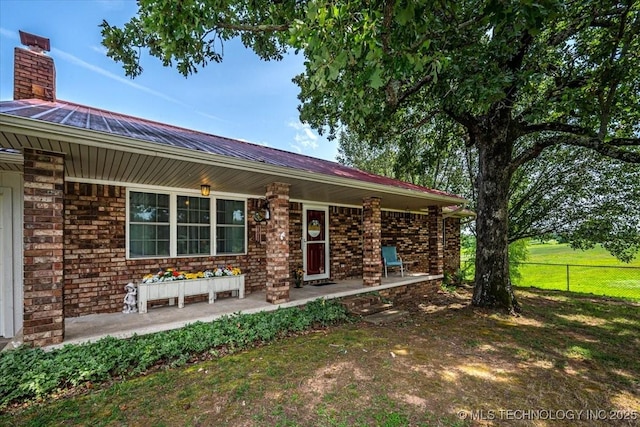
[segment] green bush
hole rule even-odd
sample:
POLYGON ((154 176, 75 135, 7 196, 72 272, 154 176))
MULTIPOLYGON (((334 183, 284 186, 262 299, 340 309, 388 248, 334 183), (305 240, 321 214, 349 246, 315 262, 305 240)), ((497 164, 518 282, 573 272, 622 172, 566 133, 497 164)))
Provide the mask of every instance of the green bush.
POLYGON ((210 323, 197 322, 180 329, 134 337, 125 340, 107 337, 96 342, 77 345, 67 345, 62 348, 46 352, 41 349, 23 346, 17 349, 0 353, 0 408, 4 408, 12 402, 41 398, 66 388, 78 386, 88 382, 97 383, 121 376, 127 377, 143 373, 155 365, 179 366, 206 353, 222 348, 232 351, 271 341, 289 333, 303 331, 317 325, 325 326, 348 320, 348 313, 338 301, 319 299, 302 306, 252 314, 236 314, 222 317, 210 323))

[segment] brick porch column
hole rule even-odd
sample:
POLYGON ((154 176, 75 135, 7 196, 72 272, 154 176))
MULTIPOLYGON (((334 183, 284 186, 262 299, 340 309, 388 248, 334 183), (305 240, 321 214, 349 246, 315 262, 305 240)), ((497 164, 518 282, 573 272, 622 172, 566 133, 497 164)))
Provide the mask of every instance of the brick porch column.
POLYGON ((364 234, 363 239, 363 286, 377 286, 381 284, 382 271, 381 252, 381 218, 380 199, 376 197, 371 197, 363 200, 363 230, 364 234))
POLYGON ((266 223, 266 301, 276 305, 289 301, 289 230, 289 191, 290 185, 276 182, 268 185, 266 189, 266 198, 269 203, 270 213, 270 218, 266 223))
POLYGON ((24 148, 24 155, 24 314, 23 335, 24 343, 40 346, 62 343, 64 335, 63 292, 63 237, 64 225, 63 221, 64 203, 64 154, 24 148))
POLYGON ((460 219, 449 217, 444 220, 444 233, 445 237, 444 239, 445 245, 443 250, 444 254, 444 271, 453 275, 461 268, 461 232, 460 219))
POLYGON ((443 274, 444 268, 443 234, 443 226, 442 209, 438 206, 429 206, 428 210, 429 238, 429 248, 428 252, 429 256, 429 273, 432 275, 439 275, 443 274))

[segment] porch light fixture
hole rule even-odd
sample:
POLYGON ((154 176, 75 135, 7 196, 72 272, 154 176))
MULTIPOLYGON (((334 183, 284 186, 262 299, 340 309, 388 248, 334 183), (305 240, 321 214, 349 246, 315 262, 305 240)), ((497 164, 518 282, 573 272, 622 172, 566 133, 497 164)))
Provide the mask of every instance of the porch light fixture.
POLYGON ((204 184, 202 184, 201 187, 201 195, 205 197, 209 196, 210 194, 210 185, 204 184))
POLYGON ((256 222, 259 223, 265 222, 270 219, 269 201, 265 200, 264 200, 260 209, 256 210, 253 217, 256 222))

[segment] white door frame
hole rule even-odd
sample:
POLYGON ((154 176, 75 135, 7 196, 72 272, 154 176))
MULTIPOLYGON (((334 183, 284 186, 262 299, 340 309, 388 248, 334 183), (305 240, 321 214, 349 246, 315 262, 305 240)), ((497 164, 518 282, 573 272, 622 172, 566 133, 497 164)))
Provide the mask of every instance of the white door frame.
POLYGON ((14 337, 14 308, 13 253, 13 222, 12 193, 11 188, 5 187, 0 187, 0 336, 9 337, 14 337))
POLYGON ((307 205, 303 205, 302 226, 302 249, 304 276, 304 280, 313 280, 328 279, 330 276, 330 260, 329 256, 330 252, 329 243, 330 240, 329 235, 329 210, 327 205, 307 205), (324 226, 325 234, 325 238, 324 242, 325 246, 325 261, 324 272, 323 274, 307 275, 307 240, 306 236, 307 224, 307 210, 321 211, 325 211, 325 222, 324 226))

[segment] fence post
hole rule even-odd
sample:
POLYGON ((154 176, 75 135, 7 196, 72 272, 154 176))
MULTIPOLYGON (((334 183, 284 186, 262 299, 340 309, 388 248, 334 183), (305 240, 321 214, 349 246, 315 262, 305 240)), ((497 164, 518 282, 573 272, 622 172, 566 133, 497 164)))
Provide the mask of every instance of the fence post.
POLYGON ((569 264, 567 264, 566 267, 566 277, 567 287, 567 291, 570 291, 570 283, 569 268, 569 264))

